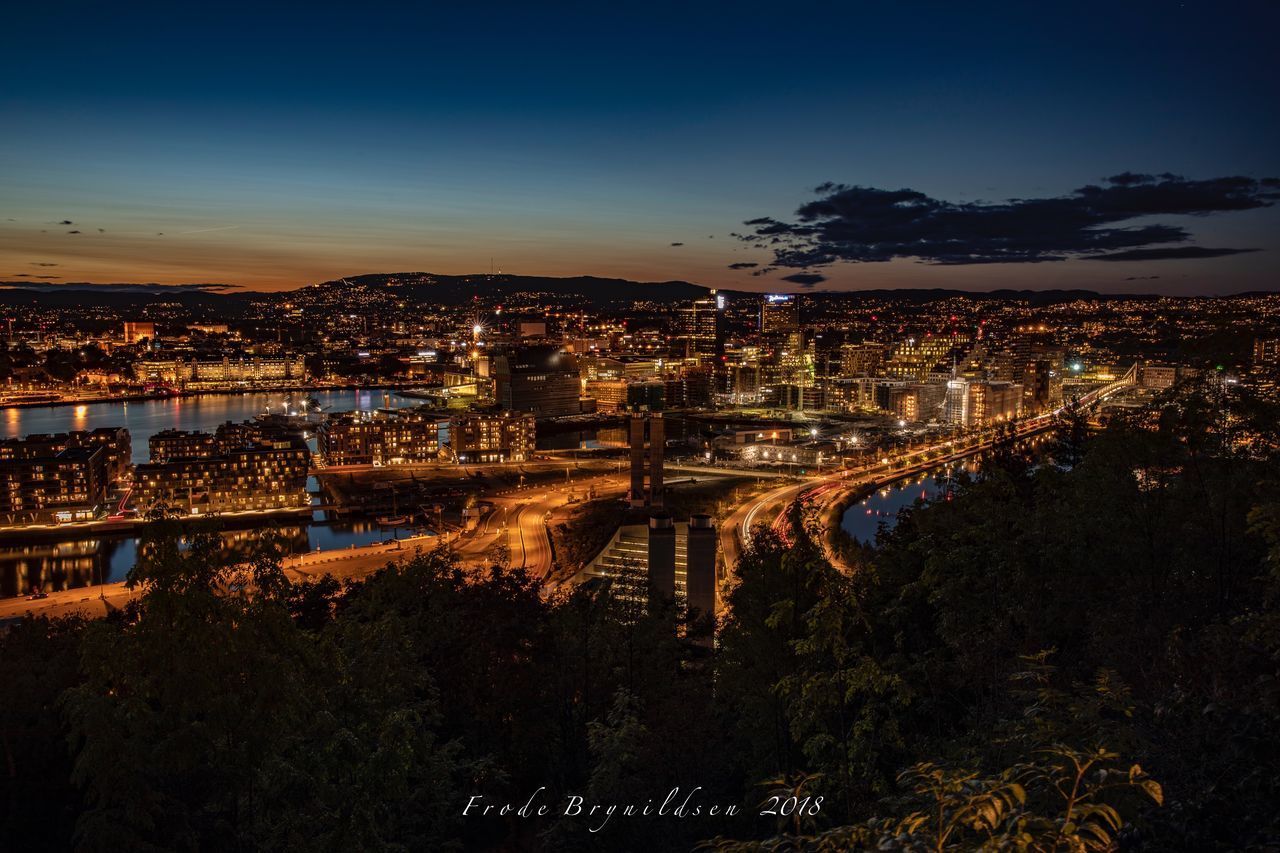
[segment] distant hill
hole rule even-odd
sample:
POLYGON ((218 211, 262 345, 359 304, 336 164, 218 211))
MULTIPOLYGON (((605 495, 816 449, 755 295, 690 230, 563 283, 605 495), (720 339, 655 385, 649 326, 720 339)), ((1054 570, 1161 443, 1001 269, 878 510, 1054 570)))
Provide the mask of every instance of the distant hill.
POLYGON ((551 294, 562 297, 581 297, 597 305, 645 300, 672 302, 688 300, 705 296, 709 288, 683 281, 637 282, 623 279, 588 276, 566 277, 529 276, 506 274, 453 276, 419 272, 363 274, 320 284, 321 288, 339 288, 346 282, 372 287, 394 288, 402 295, 409 295, 419 300, 447 304, 463 304, 479 292, 489 296, 503 297, 523 292, 551 294))
POLYGON ((1162 298, 1151 294, 1106 294, 1084 289, 1023 290, 1003 289, 988 291, 973 291, 937 288, 923 289, 902 288, 847 291, 814 291, 802 293, 808 298, 840 300, 877 299, 893 299, 898 301, 922 303, 953 298, 990 299, 1013 301, 1026 301, 1033 305, 1047 305, 1080 300, 1144 300, 1162 298))
MULTIPOLYGON (((672 303, 703 297, 711 288, 684 281, 642 282, 593 276, 553 277, 506 274, 444 275, 422 272, 361 274, 310 285, 307 289, 340 301, 343 290, 355 286, 386 291, 387 297, 413 304, 458 305, 468 302, 478 293, 501 299, 525 292, 583 301, 599 307, 646 301, 672 303)), ((164 285, 152 283, 125 284, 0 281, 0 306, 19 307, 66 308, 101 306, 127 313, 161 301, 178 303, 199 315, 219 315, 231 319, 254 315, 255 305, 292 299, 298 291, 264 292, 248 291, 231 284, 164 285)), ((1160 297, 1143 294, 1103 294, 1089 290, 998 290, 986 292, 951 289, 879 289, 855 291, 799 290, 798 295, 820 301, 891 300, 920 303, 955 298, 966 298, 1023 301, 1036 306, 1079 300, 1116 300, 1155 299, 1160 297)), ((754 295, 745 291, 720 290, 731 297, 754 295)))

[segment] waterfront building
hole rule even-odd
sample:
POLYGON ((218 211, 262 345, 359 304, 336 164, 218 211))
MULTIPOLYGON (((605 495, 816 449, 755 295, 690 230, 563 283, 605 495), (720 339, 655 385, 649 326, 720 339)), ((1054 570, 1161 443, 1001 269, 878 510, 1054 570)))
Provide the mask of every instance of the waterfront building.
POLYGON ((1000 421, 1010 420, 1021 414, 1023 401, 1023 385, 1016 383, 997 381, 980 381, 958 378, 950 381, 946 384, 945 421, 963 427, 981 427, 1000 421))
POLYGON ((607 413, 617 412, 625 409, 629 383, 623 379, 587 379, 584 383, 584 389, 587 396, 596 400, 597 406, 597 411, 607 413))
POLYGON ((531 457, 536 445, 536 420, 534 415, 508 412, 494 413, 480 413, 474 412, 456 415, 450 419, 449 434, 456 462, 462 463, 525 462, 531 457))
POLYGON ((307 375, 304 355, 242 355, 234 358, 229 356, 213 360, 199 360, 180 357, 143 359, 136 363, 136 371, 143 381, 160 382, 191 390, 237 386, 246 386, 304 380, 307 375))
POLYGON ((441 432, 448 430, 448 421, 436 417, 388 416, 373 417, 355 412, 329 417, 317 428, 317 449, 327 466, 423 464, 440 461, 441 453, 441 432))
POLYGON ((311 503, 306 488, 311 453, 301 437, 261 439, 244 446, 221 446, 215 454, 201 456, 173 457, 138 465, 135 478, 135 503, 143 513, 163 509, 185 515, 200 515, 230 512, 302 509, 311 503))
POLYGON ((125 480, 130 476, 132 451, 131 435, 127 429, 120 427, 105 427, 87 431, 76 431, 52 434, 31 434, 22 439, 0 439, 0 461, 55 456, 67 449, 102 449, 106 479, 110 485, 125 480))
POLYGON ((101 515, 107 501, 110 478, 108 474, 107 453, 103 447, 76 446, 59 448, 46 442, 28 443, 22 440, 8 440, 0 444, 0 492, 0 523, 6 526, 35 523, 55 523, 92 520, 101 515))
POLYGON ((559 346, 533 346, 519 348, 497 355, 493 360, 496 400, 502 410, 517 412, 530 412, 539 417, 558 417, 577 414, 581 411, 580 397, 581 382, 574 356, 565 352, 559 346))

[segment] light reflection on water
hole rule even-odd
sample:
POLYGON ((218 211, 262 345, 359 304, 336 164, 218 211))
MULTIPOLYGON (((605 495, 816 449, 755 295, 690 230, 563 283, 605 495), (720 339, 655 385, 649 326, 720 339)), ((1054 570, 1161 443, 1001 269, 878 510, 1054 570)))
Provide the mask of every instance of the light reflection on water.
MULTIPOLYGON (((308 392, 259 392, 236 395, 209 395, 136 402, 107 402, 54 407, 7 408, 0 424, 0 436, 11 437, 120 426, 130 429, 134 463, 148 461, 148 439, 154 433, 167 428, 210 431, 226 421, 245 421, 266 410, 281 411, 286 401, 300 402, 305 397, 316 397, 325 413, 417 405, 421 402, 379 389, 347 390, 308 392)), ((28 594, 35 585, 50 591, 123 580, 137 559, 137 539, 131 536, 92 537, 66 542, 0 542, 0 598, 28 594)), ((276 527, 291 552, 341 549, 411 536, 415 530, 383 528, 372 520, 337 520, 327 523, 320 512, 310 524, 276 527)), ((224 532, 228 557, 249 552, 268 532, 264 527, 224 532)), ((319 491, 314 477, 308 479, 308 491, 319 491)))
POLYGON ((851 505, 844 513, 841 522, 841 528, 853 538, 864 543, 875 544, 876 537, 882 525, 888 530, 896 524, 900 510, 911 507, 919 500, 933 500, 946 489, 946 480, 940 471, 922 477, 918 476, 883 487, 866 498, 851 505))
MULTIPOLYGON (((0 546, 0 597, 27 595, 35 587, 50 591, 91 586, 98 583, 123 581, 137 560, 138 540, 132 536, 88 538, 65 542, 6 543, 0 546)), ((308 525, 286 525, 223 531, 224 551, 229 559, 242 560, 250 556, 271 536, 289 555, 307 551, 344 549, 411 537, 421 532, 407 527, 383 527, 373 520, 352 519, 326 523, 314 522, 308 525)))

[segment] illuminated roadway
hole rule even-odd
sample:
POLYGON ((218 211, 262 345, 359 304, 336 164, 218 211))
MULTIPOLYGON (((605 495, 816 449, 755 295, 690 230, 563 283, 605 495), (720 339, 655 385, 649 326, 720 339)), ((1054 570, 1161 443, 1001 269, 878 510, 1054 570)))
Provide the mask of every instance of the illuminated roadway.
MULTIPOLYGON (((777 488, 750 500, 731 513, 720 528, 721 551, 725 559, 726 570, 732 570, 741 556, 744 545, 757 524, 766 523, 781 532, 789 506, 806 493, 811 497, 826 496, 818 509, 824 536, 822 546, 826 556, 838 568, 847 569, 830 547, 832 521, 829 517, 832 504, 841 501, 853 490, 890 482, 969 457, 992 446, 997 434, 991 430, 921 448, 902 452, 875 465, 841 469, 777 488), (776 514, 768 511, 776 507, 776 514)), ((1024 439, 1047 430, 1054 425, 1055 417, 1065 411, 1066 406, 1025 420, 1016 425, 1015 439, 1024 439)), ((1134 384, 1137 365, 1120 378, 1081 397, 1078 404, 1086 407, 1134 384)))

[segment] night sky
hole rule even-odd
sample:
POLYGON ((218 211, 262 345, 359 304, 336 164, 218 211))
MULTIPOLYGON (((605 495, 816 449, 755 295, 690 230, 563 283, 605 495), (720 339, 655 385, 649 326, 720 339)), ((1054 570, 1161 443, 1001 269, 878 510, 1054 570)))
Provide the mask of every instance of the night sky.
POLYGON ((1083 287, 1112 292, 1226 293, 1280 286, 1280 116, 1280 66, 1275 45, 1280 5, 1272 2, 951 3, 603 4, 19 3, 6 8, 0 70, 0 281, 226 282, 273 290, 359 273, 409 270, 615 276, 761 290, 892 287, 1031 288, 1083 287))

